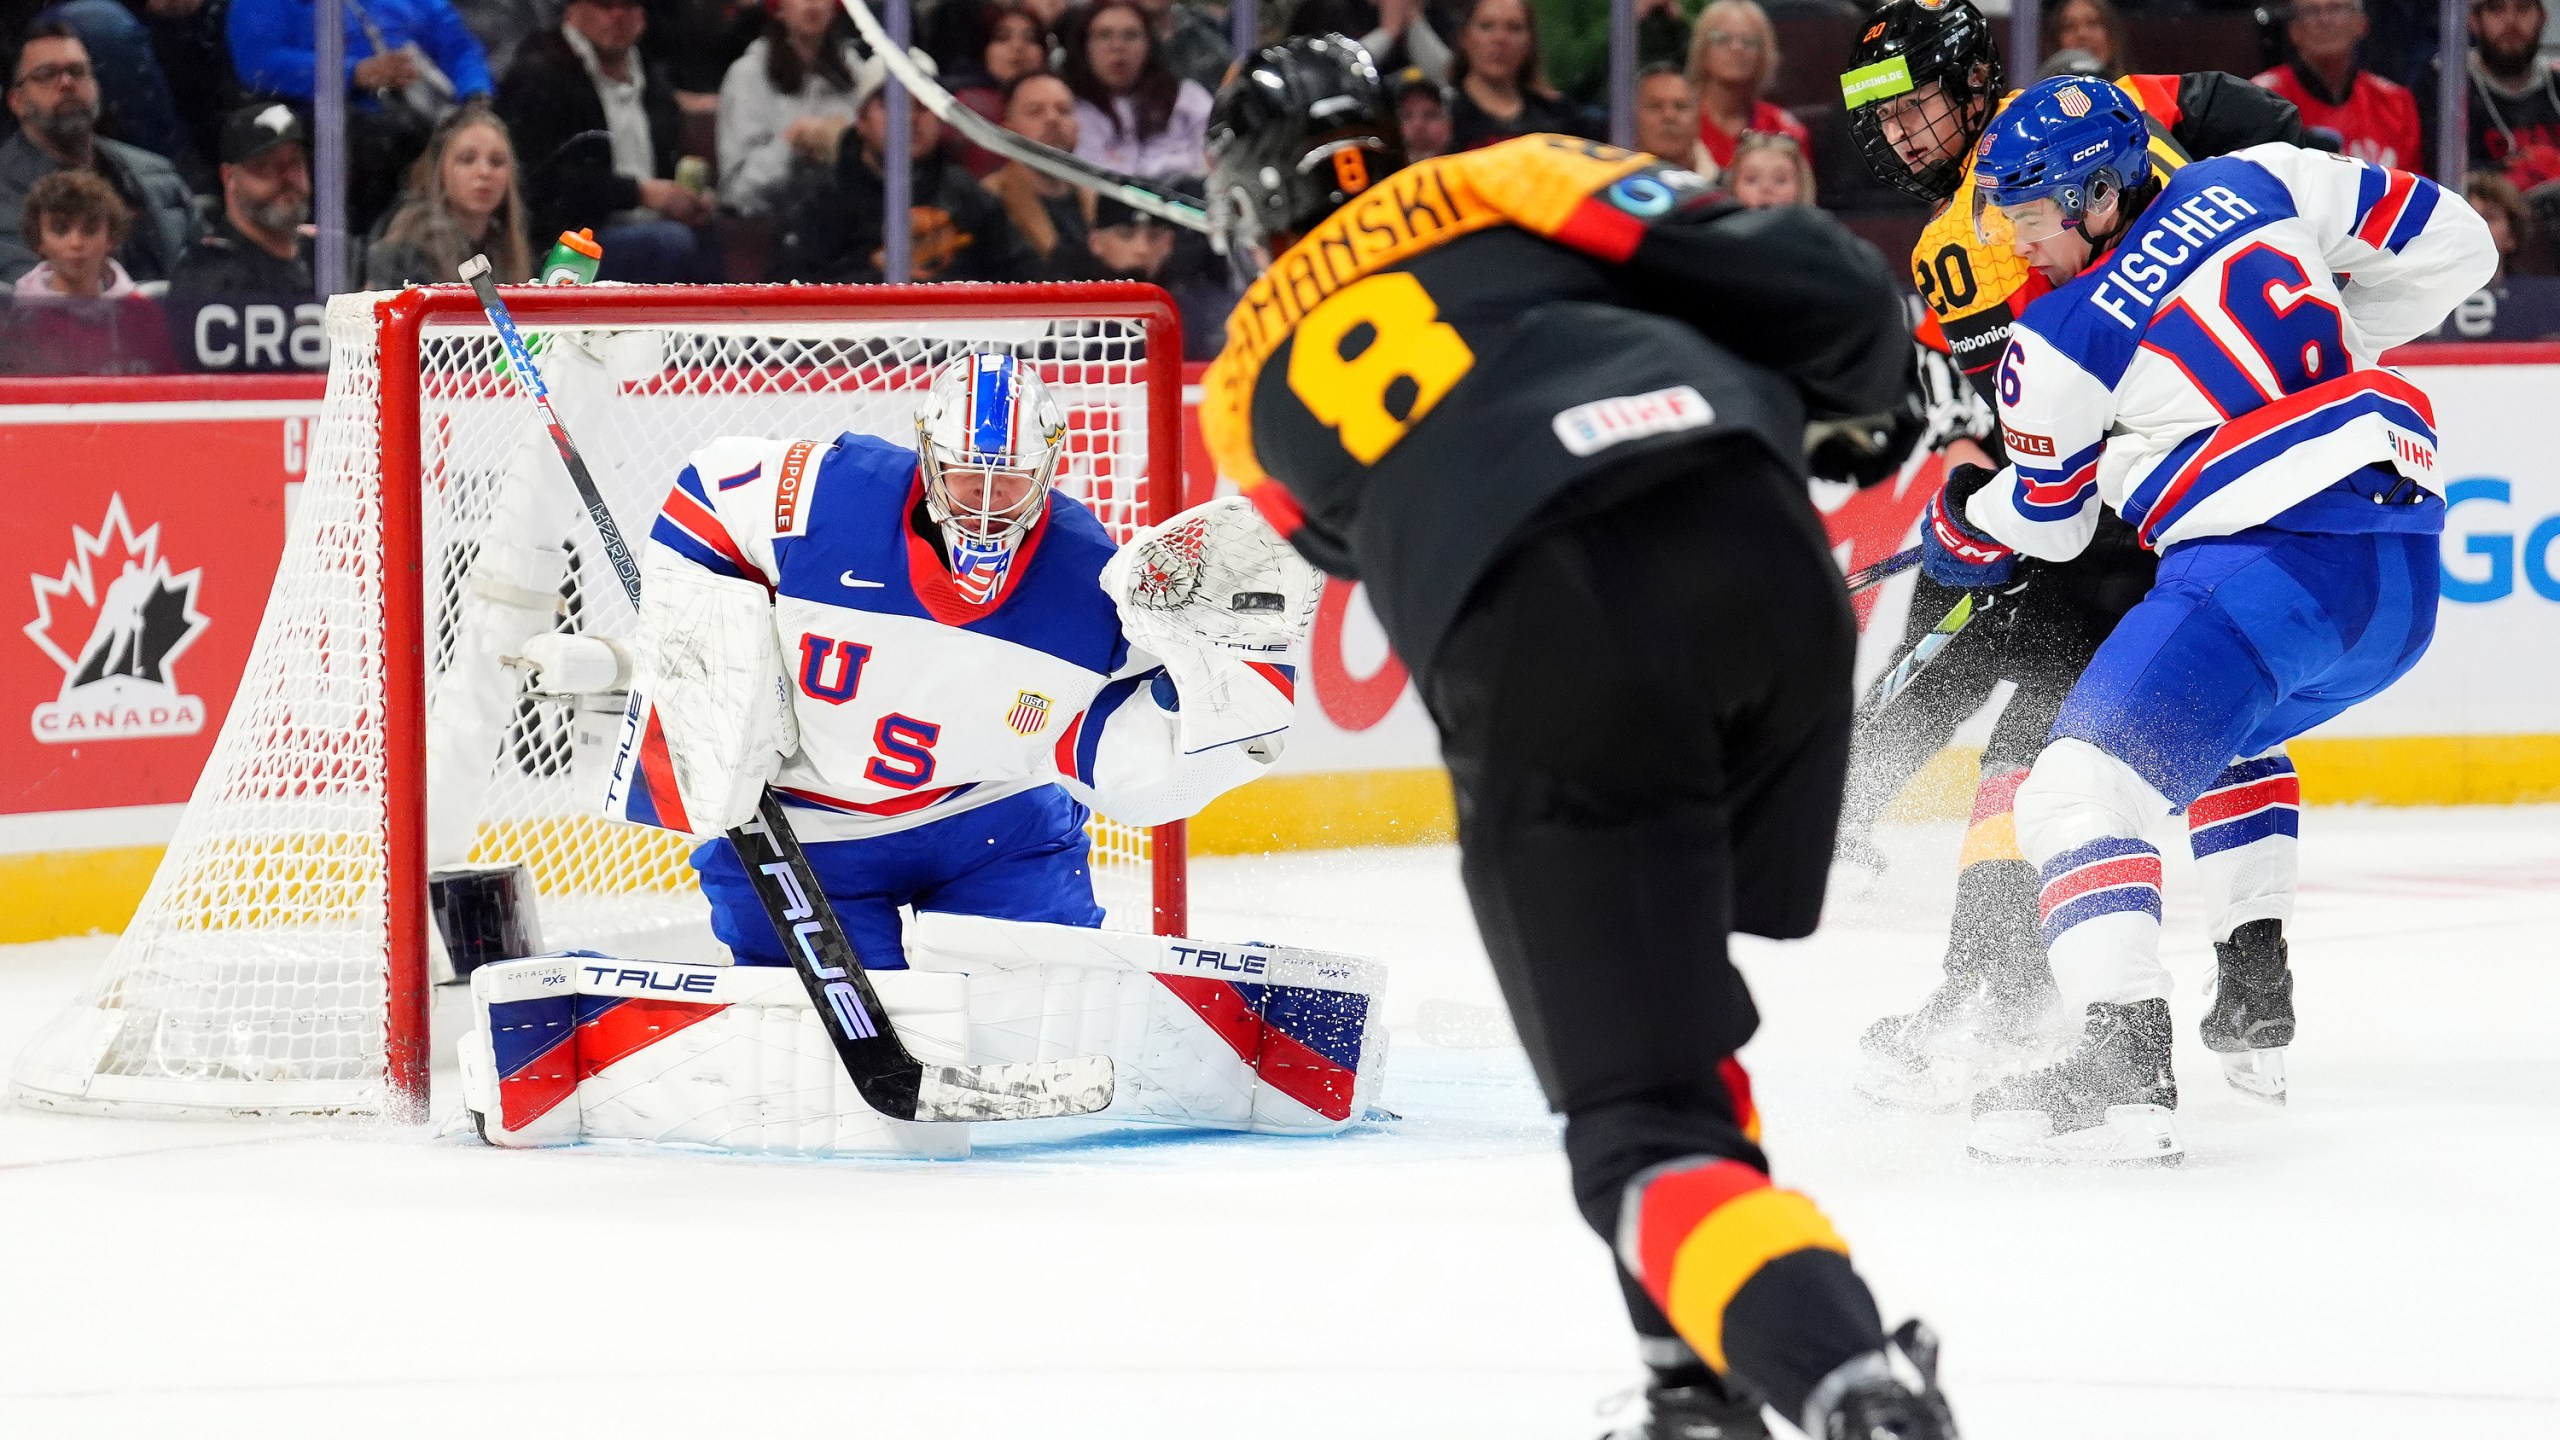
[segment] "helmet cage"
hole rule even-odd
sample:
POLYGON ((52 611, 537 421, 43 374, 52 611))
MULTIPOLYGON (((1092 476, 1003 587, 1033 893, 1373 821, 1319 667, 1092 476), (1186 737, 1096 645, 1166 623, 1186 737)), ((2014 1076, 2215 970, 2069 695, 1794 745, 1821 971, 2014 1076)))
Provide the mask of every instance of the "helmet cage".
POLYGON ((966 592, 983 604, 1000 588, 1014 547, 1043 517, 1067 434, 1062 413, 1038 377, 1008 354, 971 354, 946 365, 931 381, 928 406, 917 417, 917 452, 927 514, 943 532, 954 574, 966 592), (1019 480, 1019 487, 999 484, 1001 476, 1019 480), (1002 491, 1020 492, 1000 502, 1002 491))

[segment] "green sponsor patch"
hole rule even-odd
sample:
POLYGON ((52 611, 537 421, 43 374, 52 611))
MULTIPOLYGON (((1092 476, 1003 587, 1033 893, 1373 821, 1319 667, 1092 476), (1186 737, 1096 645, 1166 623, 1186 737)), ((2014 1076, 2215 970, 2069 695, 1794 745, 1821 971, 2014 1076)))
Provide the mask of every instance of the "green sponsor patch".
POLYGON ((1884 61, 1841 74, 1841 87, 1846 107, 1852 109, 1911 91, 1914 87, 1905 57, 1895 56, 1884 61))

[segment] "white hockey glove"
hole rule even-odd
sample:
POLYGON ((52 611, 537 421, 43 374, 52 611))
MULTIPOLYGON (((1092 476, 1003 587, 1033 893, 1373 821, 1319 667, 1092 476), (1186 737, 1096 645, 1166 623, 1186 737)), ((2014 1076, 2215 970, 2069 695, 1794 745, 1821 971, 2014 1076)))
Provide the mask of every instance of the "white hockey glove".
POLYGON ((608 694, 629 690, 632 677, 631 659, 621 643, 601 635, 548 632, 528 638, 520 647, 520 654, 507 659, 533 671, 533 690, 539 694, 562 695, 608 694))
POLYGON ((792 683, 782 656, 769 593, 755 582, 719 576, 654 552, 647 563, 639 627, 630 644, 632 691, 606 802, 608 815, 715 838, 754 814, 764 788, 800 745, 791 703, 792 683))
POLYGON ((1257 759, 1277 759, 1279 735, 1294 714, 1293 698, 1257 667, 1287 665, 1312 627, 1323 578, 1242 497, 1227 497, 1187 510, 1164 525, 1139 532, 1106 565, 1101 577, 1131 643, 1162 661, 1180 696, 1181 750, 1187 755, 1238 742, 1258 745, 1257 759))

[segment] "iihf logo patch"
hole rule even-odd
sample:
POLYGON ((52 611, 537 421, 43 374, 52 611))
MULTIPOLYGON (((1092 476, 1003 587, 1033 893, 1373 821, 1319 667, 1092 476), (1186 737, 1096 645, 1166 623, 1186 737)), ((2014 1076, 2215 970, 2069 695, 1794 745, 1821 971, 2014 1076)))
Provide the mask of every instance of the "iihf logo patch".
POLYGON ((2086 89, 2082 87, 2071 87, 2063 90, 2058 97, 2058 104, 2065 114, 2074 118, 2086 117, 2092 109, 2092 102, 2086 89))
POLYGON ((28 638, 63 670, 65 679, 57 700, 37 705, 29 718, 35 740, 51 744, 195 734, 203 728, 206 711, 201 698, 181 693, 171 666, 210 622, 194 607, 202 569, 175 574, 160 553, 157 523, 136 533, 116 493, 95 536, 73 526, 74 554, 58 578, 31 575, 38 617, 23 628, 28 638), (78 636, 77 651, 65 646, 78 636))
POLYGON ((1028 690, 1020 692, 1007 718, 1008 727, 1021 735, 1030 736, 1039 733, 1048 723, 1052 703, 1051 698, 1028 690))

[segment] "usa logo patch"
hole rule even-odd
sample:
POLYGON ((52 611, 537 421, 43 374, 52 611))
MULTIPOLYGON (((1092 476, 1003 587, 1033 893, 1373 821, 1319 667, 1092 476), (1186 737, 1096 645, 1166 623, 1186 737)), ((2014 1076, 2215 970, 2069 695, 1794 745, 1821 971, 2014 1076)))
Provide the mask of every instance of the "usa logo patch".
POLYGON ((1049 697, 1033 692, 1020 692, 1007 718, 1008 727, 1021 735, 1030 736, 1039 733, 1048 723, 1052 702, 1049 697))
POLYGON ((2057 102, 2064 113, 2074 118, 2084 117, 2090 113, 2092 104, 2087 91, 2080 87, 2070 87, 2061 92, 2057 102))

